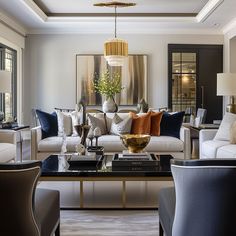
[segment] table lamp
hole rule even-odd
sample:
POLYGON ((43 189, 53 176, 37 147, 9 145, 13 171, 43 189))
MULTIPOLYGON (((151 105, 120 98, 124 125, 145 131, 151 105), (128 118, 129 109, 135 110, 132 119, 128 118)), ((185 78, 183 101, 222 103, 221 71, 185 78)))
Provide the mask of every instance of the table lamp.
MULTIPOLYGON (((11 72, 3 70, 0 70, 0 93, 11 93, 11 72)), ((5 112, 1 111, 2 114, 0 114, 0 123, 4 118, 4 113, 5 112)))
POLYGON ((218 73, 217 76, 217 95, 226 96, 230 96, 230 104, 229 104, 226 106, 226 110, 227 112, 236 113, 236 104, 234 104, 234 96, 236 96, 236 73, 218 73))

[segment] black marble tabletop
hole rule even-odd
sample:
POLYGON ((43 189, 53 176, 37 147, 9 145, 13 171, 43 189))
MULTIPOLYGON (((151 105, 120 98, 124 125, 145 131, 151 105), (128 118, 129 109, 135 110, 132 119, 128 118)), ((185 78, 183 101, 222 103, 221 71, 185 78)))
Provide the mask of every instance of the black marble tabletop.
POLYGON ((172 176, 170 168, 170 161, 173 157, 170 155, 157 155, 158 164, 155 169, 151 168, 145 168, 145 170, 131 170, 127 171, 127 170, 123 171, 121 166, 121 170, 112 170, 112 160, 113 156, 109 155, 101 156, 97 156, 95 161, 87 160, 89 161, 82 160, 76 163, 70 162, 71 158, 71 155, 51 155, 42 162, 42 169, 41 176, 44 177, 56 177, 56 176, 60 177, 67 176, 71 177, 75 176, 82 177, 139 177, 170 177, 172 176))

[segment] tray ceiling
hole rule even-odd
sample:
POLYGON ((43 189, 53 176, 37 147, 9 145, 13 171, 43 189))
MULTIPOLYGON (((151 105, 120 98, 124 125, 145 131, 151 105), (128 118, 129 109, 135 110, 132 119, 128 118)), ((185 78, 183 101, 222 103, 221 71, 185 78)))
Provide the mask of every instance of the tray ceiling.
MULTIPOLYGON (((220 34, 235 23, 236 25, 236 0, 119 0, 125 2, 135 2, 137 5, 133 7, 118 9, 118 33, 121 34, 139 33, 148 34, 165 33, 189 34, 220 34)), ((114 9, 110 8, 93 6, 94 3, 110 1, 112 0, 30 0, 0 0, 0 21, 6 21, 4 15, 9 17, 26 29, 26 33, 96 33, 109 34, 113 32, 114 24, 114 9)))

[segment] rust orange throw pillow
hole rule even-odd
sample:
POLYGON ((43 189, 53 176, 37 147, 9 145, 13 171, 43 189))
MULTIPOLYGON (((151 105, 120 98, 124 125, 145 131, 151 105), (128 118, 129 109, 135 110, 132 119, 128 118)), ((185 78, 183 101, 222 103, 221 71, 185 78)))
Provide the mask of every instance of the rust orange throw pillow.
POLYGON ((132 120, 131 134, 150 134, 151 122, 151 112, 149 112, 143 115, 138 116, 137 114, 130 112, 132 119, 132 120))
POLYGON ((151 117, 151 127, 150 134, 154 136, 160 136, 160 125, 163 114, 163 112, 152 112, 151 117))

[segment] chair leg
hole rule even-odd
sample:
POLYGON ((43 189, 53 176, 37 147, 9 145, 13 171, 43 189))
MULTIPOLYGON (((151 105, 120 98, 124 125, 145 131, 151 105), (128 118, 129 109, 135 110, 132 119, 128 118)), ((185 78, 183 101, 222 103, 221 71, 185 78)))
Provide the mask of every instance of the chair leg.
POLYGON ((60 236, 60 224, 59 222, 55 232, 55 236, 60 236))
POLYGON ((159 221, 159 236, 164 236, 164 232, 161 224, 159 221))

